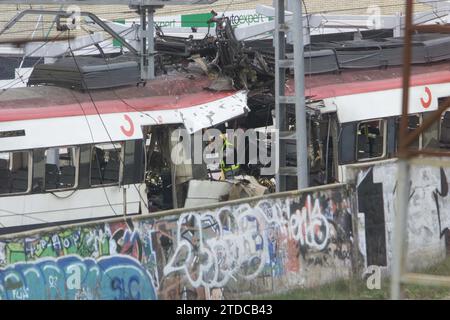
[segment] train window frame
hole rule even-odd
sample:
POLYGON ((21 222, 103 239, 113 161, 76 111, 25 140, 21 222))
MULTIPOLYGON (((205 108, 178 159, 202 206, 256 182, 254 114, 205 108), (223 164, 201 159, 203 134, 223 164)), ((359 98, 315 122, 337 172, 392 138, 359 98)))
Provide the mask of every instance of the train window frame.
POLYGON ((115 186, 121 186, 123 178, 124 162, 123 164, 124 156, 125 141, 115 141, 113 142, 103 142, 91 144, 91 152, 90 150, 91 159, 89 167, 89 184, 90 188, 101 188, 115 186), (120 148, 121 148, 120 152, 119 167, 119 174, 118 181, 113 183, 101 184, 93 184, 92 181, 92 162, 93 152, 95 147, 101 145, 117 145, 115 144, 120 144, 120 148))
MULTIPOLYGON (((442 146, 440 146, 441 126, 441 121, 434 121, 428 128, 421 133, 422 139, 422 150, 427 150, 438 149, 442 146), (434 135, 436 145, 433 147, 432 143, 433 141, 433 133, 434 135), (435 132, 432 131, 435 130, 435 132), (424 144, 427 143, 426 145, 424 144)), ((423 111, 422 116, 424 123, 428 118, 433 116, 433 111, 427 111, 429 112, 424 112, 423 111)))
MULTIPOLYGON (((443 138, 442 135, 444 131, 443 127, 448 128, 447 124, 450 124, 450 121, 446 121, 446 120, 450 120, 450 116, 449 118, 446 118, 447 113, 448 114, 450 115, 450 111, 448 108, 447 110, 443 112, 440 118, 439 127, 439 142, 442 149, 442 144, 446 149, 449 144, 450 139, 442 139, 443 138)), ((445 129, 446 132, 449 129, 445 129)))
POLYGON ((24 150, 14 150, 0 151, 0 153, 16 153, 20 152, 27 153, 28 155, 28 159, 27 163, 28 169, 27 175, 28 173, 27 182, 27 190, 22 192, 20 192, 0 193, 0 197, 5 197, 18 196, 30 194, 32 190, 33 170, 33 151, 28 149, 24 150))
MULTIPOLYGON (((399 146, 399 139, 400 137, 399 132, 400 124, 402 116, 396 116, 395 119, 395 126, 396 130, 395 137, 395 152, 398 152, 399 146)), ((408 119, 408 128, 409 130, 409 125, 410 117, 417 116, 419 119, 419 126, 413 130, 408 132, 409 135, 411 133, 422 126, 423 122, 423 113, 412 113, 407 115, 408 119)), ((421 133, 418 138, 418 145, 417 150, 422 150, 423 148, 423 134, 421 133)))
POLYGON ((57 149, 55 148, 64 149, 69 149, 74 148, 75 150, 75 159, 74 157, 75 166, 74 164, 75 170, 75 178, 74 185, 70 187, 65 188, 47 189, 45 184, 46 184, 45 178, 47 173, 46 168, 44 171, 44 183, 43 190, 44 188, 44 193, 52 193, 59 192, 70 191, 78 189, 79 183, 80 158, 80 146, 76 145, 73 145, 69 146, 59 146, 49 147, 45 148, 44 153, 45 164, 47 164, 47 157, 46 152, 50 149, 57 149))
MULTIPOLYGON (((423 122, 423 113, 415 113, 411 114, 408 114, 408 128, 409 130, 409 125, 410 117, 416 116, 419 118, 419 122, 418 127, 408 132, 408 134, 410 134, 422 126, 423 122)), ((418 138, 418 150, 422 150, 423 148, 423 137, 422 133, 421 133, 418 138)), ((401 117, 400 118, 401 120, 401 117)))
POLYGON ((357 122, 356 126, 356 130, 355 153, 355 157, 356 163, 367 162, 384 159, 387 155, 387 119, 383 118, 378 118, 376 119, 369 119, 357 122), (362 124, 371 122, 375 122, 378 121, 382 123, 383 137, 383 151, 381 155, 382 156, 375 157, 363 158, 359 159, 359 143, 358 134, 359 126, 362 124))
POLYGON ((123 166, 121 184, 126 185, 140 184, 145 183, 146 161, 146 147, 144 139, 138 139, 136 140, 130 140, 124 141, 123 145, 124 149, 123 154, 122 168, 123 166), (129 152, 131 148, 133 152, 129 152))

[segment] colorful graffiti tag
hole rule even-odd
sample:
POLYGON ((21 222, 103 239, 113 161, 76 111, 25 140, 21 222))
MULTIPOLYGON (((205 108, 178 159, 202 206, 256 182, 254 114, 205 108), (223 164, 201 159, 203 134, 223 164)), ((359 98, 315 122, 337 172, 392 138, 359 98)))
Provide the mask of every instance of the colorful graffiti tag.
MULTIPOLYGON (((255 279, 267 265, 273 269, 274 276, 284 274, 284 261, 291 266, 286 268, 295 273, 300 269, 297 260, 299 256, 292 252, 292 247, 303 248, 303 252, 310 251, 316 252, 329 253, 327 249, 331 242, 333 232, 339 232, 334 227, 333 223, 337 212, 336 208, 329 208, 335 204, 330 198, 327 203, 321 204, 319 197, 313 201, 311 195, 307 195, 303 206, 293 203, 286 199, 274 201, 266 200, 261 201, 254 207, 247 204, 236 207, 224 207, 214 212, 201 214, 195 213, 182 214, 177 223, 177 246, 174 254, 164 269, 164 275, 168 275, 174 272, 180 272, 185 275, 192 286, 212 288, 225 286, 229 280, 240 277, 245 280, 255 279), (282 257, 285 247, 287 251, 287 257, 282 257), (324 214, 326 210, 328 218, 324 214)), ((350 214, 344 211, 344 215, 350 214)))
POLYGON ((128 256, 110 256, 95 260, 90 258, 84 259, 71 255, 60 258, 43 259, 35 263, 17 263, 0 271, 0 299, 17 300, 63 299, 68 300, 112 300, 116 299, 125 300, 154 300, 157 296, 151 279, 139 262, 128 256))
POLYGON ((257 294, 276 290, 277 286, 284 288, 315 285, 347 276, 351 273, 352 237, 352 198, 344 186, 333 189, 276 198, 269 198, 255 202, 250 199, 246 202, 231 205, 223 204, 215 209, 186 211, 178 215, 159 218, 143 217, 126 221, 94 224, 55 232, 39 232, 30 236, 0 240, 0 299, 225 299, 239 297, 242 293, 257 294))

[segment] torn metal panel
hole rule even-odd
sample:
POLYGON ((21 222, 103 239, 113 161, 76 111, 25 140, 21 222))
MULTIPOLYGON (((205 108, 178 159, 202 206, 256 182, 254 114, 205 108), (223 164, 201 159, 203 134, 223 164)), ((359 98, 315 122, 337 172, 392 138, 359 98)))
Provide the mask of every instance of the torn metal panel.
POLYGON ((241 176, 235 177, 235 183, 230 191, 229 200, 237 200, 242 198, 253 197, 263 196, 264 194, 268 193, 268 188, 260 184, 254 176, 241 176))
POLYGON ((224 181, 205 181, 191 180, 189 184, 189 189, 187 198, 185 204, 185 208, 193 208, 201 206, 220 202, 228 199, 228 196, 233 185, 232 183, 224 181))
MULTIPOLYGON (((187 130, 191 134, 204 128, 208 128, 243 115, 248 111, 246 95, 246 91, 222 93, 201 92, 177 97, 163 97, 131 99, 118 98, 120 90, 108 91, 111 97, 118 100, 98 100, 94 93, 95 108, 91 101, 83 101, 61 104, 42 104, 47 101, 38 96, 42 93, 54 94, 61 93, 63 98, 68 89, 49 87, 36 87, 35 89, 48 89, 44 91, 27 91, 30 102, 25 99, 8 101, 12 90, 5 93, 3 97, 6 101, 0 101, 0 122, 5 130, 25 130, 26 136, 0 139, 0 150, 7 150, 26 149, 59 145, 73 145, 106 142, 111 140, 120 141, 143 139, 142 127, 156 125, 183 124, 187 130)), ((25 89, 15 89, 16 94, 25 89)))
POLYGON ((186 128, 191 133, 193 133, 204 128, 212 127, 243 115, 250 111, 247 105, 247 91, 240 91, 235 94, 225 98, 213 101, 203 105, 179 111, 180 115, 182 118, 186 128))

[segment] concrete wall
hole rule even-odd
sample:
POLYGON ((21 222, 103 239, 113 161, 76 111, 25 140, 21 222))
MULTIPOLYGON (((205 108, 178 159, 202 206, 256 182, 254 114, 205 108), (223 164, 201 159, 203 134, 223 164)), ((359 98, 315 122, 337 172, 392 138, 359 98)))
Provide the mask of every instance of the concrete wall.
POLYGON ((353 253, 352 204, 354 199, 344 186, 334 186, 296 194, 292 193, 230 203, 203 209, 172 212, 165 216, 151 218, 145 217, 125 221, 120 220, 12 236, 0 239, 0 299, 228 299, 266 293, 276 293, 293 288, 314 286, 341 278, 348 278, 352 273, 352 259, 353 253))
MULTIPOLYGON (((408 218, 408 269, 419 269, 435 264, 446 257, 445 233, 450 226, 450 205, 449 186, 450 168, 446 169, 431 166, 413 165, 411 169, 411 191, 408 218)), ((351 169, 355 174, 354 182, 358 185, 357 192, 359 209, 360 229, 360 251, 364 253, 366 265, 381 265, 390 267, 392 258, 396 193, 397 189, 397 166, 395 162, 390 161, 373 165, 351 169)))

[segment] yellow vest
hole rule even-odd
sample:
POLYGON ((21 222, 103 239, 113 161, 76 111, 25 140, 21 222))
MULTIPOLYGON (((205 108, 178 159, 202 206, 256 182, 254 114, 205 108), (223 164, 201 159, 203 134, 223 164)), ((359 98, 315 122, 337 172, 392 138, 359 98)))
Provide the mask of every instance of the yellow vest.
MULTIPOLYGON (((221 169, 224 173, 227 172, 237 170, 240 168, 240 165, 238 164, 227 165, 223 159, 222 159, 220 163, 220 167, 221 169)), ((223 149, 224 153, 227 147, 234 147, 234 145, 228 141, 228 140, 225 135, 222 135, 222 138, 224 142, 223 149)))

